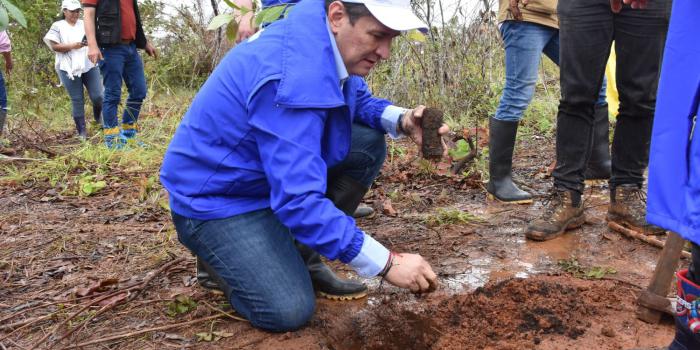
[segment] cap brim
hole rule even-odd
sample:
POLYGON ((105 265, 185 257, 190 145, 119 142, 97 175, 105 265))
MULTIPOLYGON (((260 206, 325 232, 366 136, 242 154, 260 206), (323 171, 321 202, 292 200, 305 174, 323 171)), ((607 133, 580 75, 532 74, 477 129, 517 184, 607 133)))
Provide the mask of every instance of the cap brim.
POLYGON ((399 31, 405 31, 417 29, 423 32, 427 32, 428 28, 423 21, 422 21, 414 14, 412 10, 404 8, 400 8, 392 6, 387 6, 372 4, 365 4, 365 5, 375 18, 384 25, 391 29, 399 31))

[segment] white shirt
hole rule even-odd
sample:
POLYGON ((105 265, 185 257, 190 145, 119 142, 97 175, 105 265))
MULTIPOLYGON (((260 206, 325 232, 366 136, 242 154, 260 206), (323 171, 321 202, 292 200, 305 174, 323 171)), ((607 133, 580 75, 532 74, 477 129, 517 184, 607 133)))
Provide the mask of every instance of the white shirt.
MULTIPOLYGON (((56 52, 55 64, 55 68, 66 72, 69 78, 79 77, 84 73, 96 66, 87 58, 87 45, 79 49, 74 49, 64 53, 56 52)), ((85 34, 83 21, 79 19, 74 25, 70 25, 66 20, 61 20, 53 23, 50 29, 43 38, 44 42, 51 48, 51 42, 62 44, 68 43, 81 42, 85 34)))

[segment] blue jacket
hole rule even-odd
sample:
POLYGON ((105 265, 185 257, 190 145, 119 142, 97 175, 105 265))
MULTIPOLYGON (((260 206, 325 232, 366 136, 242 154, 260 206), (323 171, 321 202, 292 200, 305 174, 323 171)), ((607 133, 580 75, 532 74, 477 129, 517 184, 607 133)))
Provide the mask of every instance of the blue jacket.
POLYGON ((274 22, 257 36, 230 51, 198 92, 177 130, 165 155, 161 172, 161 181, 170 194, 171 210, 183 216, 203 220, 224 218, 269 207, 297 239, 327 257, 347 263, 357 256, 363 244, 364 234, 355 224, 354 220, 339 210, 325 197, 327 169, 342 161, 349 152, 352 122, 357 121, 384 132, 381 115, 391 102, 371 96, 363 79, 350 75, 342 88, 334 54, 334 45, 328 31, 323 0, 307 0, 298 4, 287 18, 274 22))
POLYGON ((656 113, 653 129, 650 155, 647 212, 648 222, 678 233, 685 238, 700 245, 700 134, 695 120, 700 111, 698 107, 700 99, 700 23, 696 21, 700 13, 700 2, 696 0, 674 0, 672 14, 666 44, 657 97, 656 113))

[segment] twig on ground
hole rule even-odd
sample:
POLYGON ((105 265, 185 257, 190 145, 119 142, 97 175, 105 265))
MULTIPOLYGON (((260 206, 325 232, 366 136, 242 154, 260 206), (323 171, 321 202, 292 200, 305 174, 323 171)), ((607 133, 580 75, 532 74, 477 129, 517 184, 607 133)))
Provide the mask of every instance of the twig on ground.
POLYGON ((240 321, 244 322, 248 322, 249 321, 243 318, 224 311, 213 306, 207 302, 206 301, 202 301, 207 307, 216 312, 224 315, 230 318, 240 321))
POLYGON ((160 326, 142 330, 138 331, 115 334, 110 336, 89 341, 77 344, 70 345, 59 350, 65 350, 79 348, 87 346, 120 339, 139 335, 155 331, 159 331, 185 326, 192 324, 203 322, 220 318, 225 317, 225 314, 218 314, 216 315, 202 318, 190 321, 174 324, 160 326))
POLYGON ((470 151, 464 158, 460 159, 457 163, 453 164, 452 169, 451 168, 453 174, 459 174, 467 164, 473 160, 477 157, 477 150, 471 137, 466 138, 459 136, 455 141, 461 139, 465 140, 468 144, 470 151))
POLYGON ((9 162, 18 161, 46 161, 46 159, 31 158, 17 157, 13 157, 0 154, 0 160, 3 161, 9 162))
MULTIPOLYGON (((66 324, 84 311, 102 301, 123 293, 128 293, 135 290, 135 295, 139 295, 151 281, 161 272, 165 271, 170 267, 185 260, 185 258, 178 258, 165 264, 153 272, 142 282, 137 285, 111 293, 93 300, 82 308, 64 320, 56 326, 55 326, 53 331, 49 332, 31 347, 33 348, 37 348, 42 344, 54 333, 66 324)), ((109 308, 113 307, 117 303, 108 304, 109 308)), ((81 322, 81 325, 76 326, 76 329, 80 327, 85 322, 81 322)), ((134 298, 128 298, 128 300, 132 300, 134 298)))
MULTIPOLYGON (((619 232, 631 238, 635 238, 651 245, 658 248, 663 248, 665 243, 655 238, 639 233, 635 231, 622 226, 614 222, 610 221, 607 225, 613 230, 619 232)), ((691 259, 691 254, 686 251, 682 251, 682 256, 688 259, 691 259)))

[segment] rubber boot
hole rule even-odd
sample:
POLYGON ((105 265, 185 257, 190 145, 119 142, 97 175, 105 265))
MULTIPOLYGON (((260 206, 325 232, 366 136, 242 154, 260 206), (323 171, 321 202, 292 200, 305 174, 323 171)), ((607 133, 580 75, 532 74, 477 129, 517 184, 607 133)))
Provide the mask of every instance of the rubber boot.
POLYGON ((518 126, 518 122, 508 121, 501 121, 491 117, 489 127, 489 167, 490 177, 487 187, 487 191, 491 197, 503 202, 517 204, 521 204, 532 203, 532 195, 520 189, 512 182, 512 158, 516 135, 518 126))
POLYGON ((197 271, 197 279, 199 284, 203 287, 209 289, 222 292, 225 296, 226 300, 230 300, 232 289, 205 261, 197 257, 196 265, 197 271), (201 279, 199 278, 201 273, 201 279))
POLYGON ((370 216, 374 213, 374 209, 371 207, 365 205, 361 205, 354 211, 353 216, 355 218, 361 218, 370 216))
POLYGON ((609 129, 608 104, 596 105, 594 109, 593 144, 591 153, 585 173, 585 180, 606 180, 610 178, 611 174, 611 159, 609 141, 609 129))
POLYGON ((93 106, 93 114, 95 126, 97 128, 102 129, 103 122, 102 113, 102 104, 96 104, 94 105, 93 106))
POLYGON ((86 140, 87 138, 87 132, 85 118, 84 116, 82 117, 74 118, 74 120, 78 136, 81 140, 86 140))
POLYGON ((5 108, 0 108, 0 136, 2 136, 7 115, 7 110, 3 109, 5 108))
POLYGON ((700 294, 700 286, 692 281, 688 277, 688 270, 682 270, 677 272, 677 301, 675 322, 676 324, 676 332, 675 337, 668 349, 671 350, 691 350, 700 349, 700 299, 696 299, 700 294))
POLYGON ((119 127, 115 127, 113 128, 108 128, 103 130, 104 134, 104 142, 106 147, 113 150, 125 148, 124 147, 126 144, 126 139, 121 135, 119 127))

